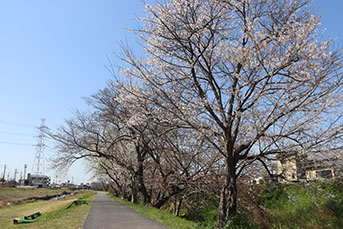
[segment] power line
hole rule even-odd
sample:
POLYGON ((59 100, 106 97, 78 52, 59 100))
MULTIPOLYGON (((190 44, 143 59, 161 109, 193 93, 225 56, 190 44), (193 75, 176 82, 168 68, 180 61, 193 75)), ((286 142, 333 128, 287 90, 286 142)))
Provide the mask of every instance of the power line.
POLYGON ((8 121, 0 120, 0 124, 6 125, 19 126, 29 128, 35 128, 34 126, 27 124, 16 122, 8 121))
POLYGON ((4 134, 18 136, 24 136, 33 137, 33 135, 23 133, 15 132, 1 131, 0 132, 2 134, 4 134))
POLYGON ((4 141, 0 141, 0 144, 17 145, 20 146, 36 146, 34 144, 20 143, 10 142, 4 141))

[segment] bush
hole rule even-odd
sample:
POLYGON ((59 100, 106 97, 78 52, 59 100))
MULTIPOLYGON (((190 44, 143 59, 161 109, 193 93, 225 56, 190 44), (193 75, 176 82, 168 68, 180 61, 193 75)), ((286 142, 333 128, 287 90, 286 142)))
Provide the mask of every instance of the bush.
MULTIPOLYGON (((193 212, 192 213, 192 220, 200 222, 208 222, 215 221, 217 220, 218 208, 215 204, 208 203, 208 204, 203 207, 198 209, 193 212)), ((189 215, 185 217, 188 219, 190 218, 190 215, 189 215)))
MULTIPOLYGON (((223 228, 226 229, 253 229, 258 228, 258 226, 249 221, 249 219, 243 215, 239 214, 236 215, 231 217, 230 216, 223 228)), ((203 223, 199 223, 195 228, 196 229, 216 229, 217 227, 217 222, 201 222, 203 223)))
POLYGON ((339 196, 343 197, 343 178, 337 178, 335 179, 334 179, 332 184, 335 195, 336 194, 341 195, 339 196))
POLYGON ((249 221, 249 219, 243 215, 239 214, 237 214, 237 215, 229 217, 229 218, 224 227, 226 229, 253 229, 258 228, 257 225, 256 225, 249 221))
POLYGON ((187 208, 187 213, 185 214, 185 218, 189 220, 195 221, 201 223, 205 223, 215 221, 217 221, 218 207, 218 199, 214 197, 210 196, 205 196, 198 204, 192 203, 194 204, 187 204, 192 206, 190 207, 192 208, 187 208))
POLYGON ((267 208, 272 209, 282 209, 286 204, 288 200, 288 197, 286 192, 283 186, 271 186, 267 185, 270 186, 266 188, 266 190, 261 193, 259 200, 259 204, 267 208))
POLYGON ((332 211, 336 217, 335 223, 338 227, 339 228, 343 228, 343 200, 341 199, 330 199, 325 202, 325 207, 326 207, 332 211))
POLYGON ((197 229, 216 229, 217 227, 217 222, 213 222, 215 221, 211 222, 204 222, 197 224, 198 225, 194 228, 197 229))

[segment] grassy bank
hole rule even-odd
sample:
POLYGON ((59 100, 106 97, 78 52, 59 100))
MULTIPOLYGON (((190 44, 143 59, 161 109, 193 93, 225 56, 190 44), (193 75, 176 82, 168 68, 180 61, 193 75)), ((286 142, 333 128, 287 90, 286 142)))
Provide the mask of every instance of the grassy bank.
POLYGON ((91 204, 85 205, 73 206, 67 209, 66 208, 70 203, 77 199, 81 197, 86 199, 90 203, 94 196, 94 193, 91 191, 85 191, 77 194, 73 196, 69 196, 63 199, 51 201, 36 201, 22 204, 10 207, 2 208, 0 210, 0 228, 68 228, 82 228, 84 222, 90 209, 91 204), (37 211, 42 212, 42 216, 38 217, 38 221, 33 223, 27 224, 21 224, 13 225, 13 218, 22 218, 26 215, 37 211))
POLYGON ((195 228, 196 224, 194 222, 174 216, 174 215, 168 212, 151 207, 142 205, 140 204, 134 204, 130 202, 114 196, 110 194, 108 195, 113 198, 119 202, 124 204, 128 206, 137 212, 138 212, 153 220, 165 225, 170 229, 188 229, 195 228))
POLYGON ((269 222, 270 228, 343 228, 343 180, 329 181, 331 182, 322 183, 316 182, 305 184, 268 185, 267 185, 260 195, 259 204, 264 207, 269 211, 269 222))
POLYGON ((64 192, 70 192, 70 190, 60 189, 38 188, 26 188, 4 187, 0 187, 0 207, 5 207, 14 205, 22 203, 26 200, 33 198, 41 198, 51 196, 59 195, 63 193, 64 192))
MULTIPOLYGON (((338 179, 325 182, 318 182, 289 184, 242 185, 240 188, 240 194, 238 202, 239 208, 239 214, 229 219, 224 228, 236 229, 257 228, 273 228, 278 229, 299 228, 330 228, 334 229, 343 228, 343 179, 338 179)), ((183 228, 212 229, 216 228, 218 201, 215 197, 210 197, 206 203, 201 206, 195 207, 190 213, 189 209, 182 209, 184 218, 177 217, 165 211, 129 202, 120 198, 112 197, 120 202, 127 205, 136 211, 165 225, 169 228, 183 228)))

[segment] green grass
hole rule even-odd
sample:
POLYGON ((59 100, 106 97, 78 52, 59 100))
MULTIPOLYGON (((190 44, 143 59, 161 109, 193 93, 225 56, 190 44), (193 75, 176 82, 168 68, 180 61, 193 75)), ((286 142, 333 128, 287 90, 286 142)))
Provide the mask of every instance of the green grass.
POLYGON ((343 184, 339 179, 325 183, 321 182, 314 182, 306 184, 270 185, 261 193, 259 204, 271 210, 271 228, 343 228, 343 209, 342 194, 343 184))
POLYGON ((137 212, 142 214, 149 218, 150 218, 166 226, 170 229, 187 229, 196 228, 196 223, 176 216, 168 212, 148 206, 146 206, 139 204, 134 204, 130 202, 114 196, 110 194, 108 194, 110 197, 116 200, 121 203, 126 205, 131 208, 137 212))
POLYGON ((80 193, 74 196, 70 196, 66 198, 61 200, 51 201, 37 201, 30 203, 26 203, 19 205, 0 209, 0 228, 68 228, 82 228, 84 222, 90 209, 92 200, 95 195, 91 190, 86 192, 80 193), (26 224, 21 224, 13 225, 13 218, 23 218, 23 216, 31 213, 37 211, 41 211, 42 215, 37 218, 37 222, 26 224), (73 206, 67 209, 66 208, 71 202, 80 197, 84 198, 90 203, 87 205, 83 205, 73 206))
MULTIPOLYGON (((328 228, 337 229, 343 228, 343 179, 337 179, 324 182, 317 182, 290 184, 271 184, 248 186, 244 186, 240 192, 239 207, 239 214, 233 217, 229 218, 224 228, 228 228, 232 229, 239 228, 252 228, 301 229, 305 228, 312 229, 328 228)), ((207 202, 203 205, 196 207, 189 212, 185 212, 184 216, 189 220, 175 216, 165 211, 133 203, 118 198, 114 198, 118 201, 127 205, 136 211, 165 225, 170 228, 185 228, 208 229, 216 229, 216 223, 217 206, 216 201, 209 198, 207 202)))

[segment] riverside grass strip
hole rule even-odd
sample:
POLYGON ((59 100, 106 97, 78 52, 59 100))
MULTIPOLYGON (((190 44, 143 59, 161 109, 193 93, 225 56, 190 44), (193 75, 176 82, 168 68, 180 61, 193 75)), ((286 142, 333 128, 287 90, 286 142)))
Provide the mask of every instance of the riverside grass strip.
POLYGON ((70 207, 69 209, 65 209, 68 205, 79 198, 83 198, 90 203, 95 195, 94 191, 85 191, 82 193, 80 193, 74 196, 69 196, 64 199, 51 201, 36 201, 32 202, 4 208, 0 208, 0 228, 82 228, 84 222, 90 209, 91 204, 87 204, 70 207), (32 213, 33 210, 37 210, 41 211, 42 215, 36 220, 38 221, 28 224, 21 224, 13 225, 13 218, 19 218, 27 214, 32 213))
POLYGON ((139 204, 135 204, 128 201, 114 196, 108 193, 107 195, 119 202, 126 205, 135 211, 145 216, 166 226, 170 229, 191 229, 196 227, 196 223, 193 222, 179 217, 175 216, 172 214, 163 210, 148 206, 146 206, 139 204))

